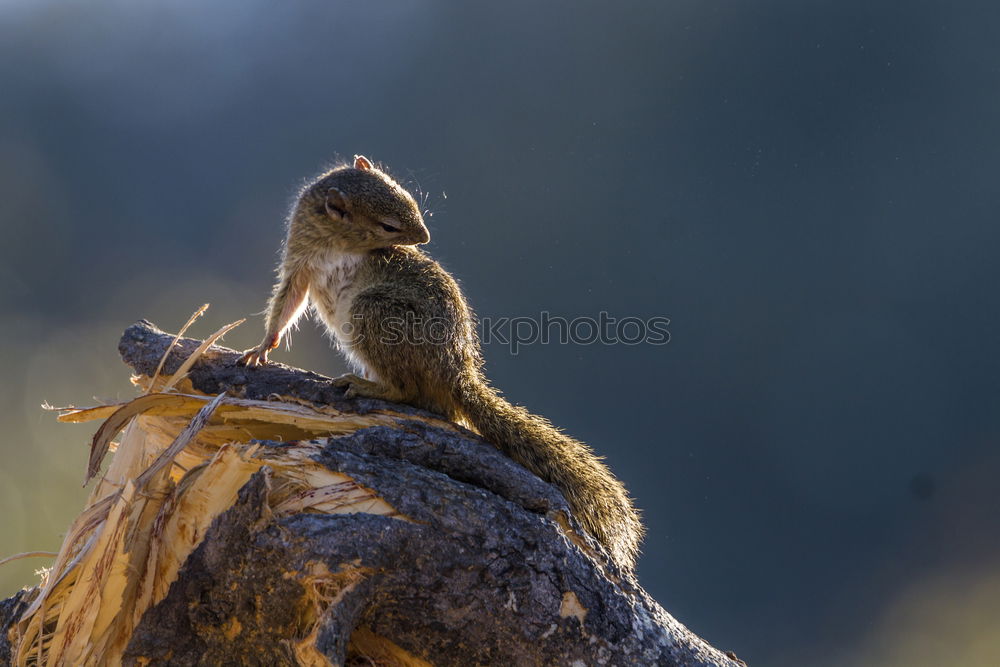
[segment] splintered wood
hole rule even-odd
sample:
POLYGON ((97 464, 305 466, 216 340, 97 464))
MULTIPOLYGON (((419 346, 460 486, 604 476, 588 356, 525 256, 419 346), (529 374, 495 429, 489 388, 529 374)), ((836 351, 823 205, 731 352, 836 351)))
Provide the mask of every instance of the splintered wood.
MULTIPOLYGON (((240 488, 265 464, 273 471, 269 505, 275 517, 304 512, 381 514, 409 521, 377 494, 346 475, 329 470, 312 459, 321 446, 310 440, 380 425, 399 427, 393 414, 356 415, 292 400, 260 401, 177 392, 184 374, 208 346, 207 341, 172 378, 141 378, 146 393, 126 403, 63 410, 58 419, 67 423, 104 419, 93 439, 86 479, 98 478, 85 508, 70 528, 52 567, 46 570, 29 606, 11 632, 14 665, 117 665, 142 614, 163 599, 187 557, 200 544, 213 520, 235 503, 240 488), (281 447, 263 447, 256 440, 289 443, 281 447), (102 476, 101 471, 108 452, 114 452, 102 476)), ((311 584, 318 592, 350 584, 326 572, 311 572, 311 584)), ((297 651, 309 655, 316 615, 304 620, 297 651)))

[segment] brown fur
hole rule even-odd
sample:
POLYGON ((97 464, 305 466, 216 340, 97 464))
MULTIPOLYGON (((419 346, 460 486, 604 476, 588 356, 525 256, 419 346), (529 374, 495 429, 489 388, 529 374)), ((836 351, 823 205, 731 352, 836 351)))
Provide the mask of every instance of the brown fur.
POLYGON ((588 446, 565 435, 545 420, 507 402, 491 387, 483 374, 481 352, 473 315, 455 280, 436 262, 415 246, 430 239, 413 198, 389 177, 358 156, 354 165, 333 169, 303 190, 291 216, 278 283, 270 300, 264 341, 243 357, 248 364, 262 363, 310 300, 337 343, 360 375, 346 375, 333 381, 347 388, 347 396, 365 396, 406 403, 464 422, 520 464, 561 489, 575 515, 624 570, 633 570, 643 528, 626 490, 588 446))

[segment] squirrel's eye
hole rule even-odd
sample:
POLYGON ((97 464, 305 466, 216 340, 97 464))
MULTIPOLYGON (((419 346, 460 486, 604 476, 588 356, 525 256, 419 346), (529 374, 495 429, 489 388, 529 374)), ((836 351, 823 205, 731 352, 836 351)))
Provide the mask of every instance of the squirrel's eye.
POLYGON ((388 232, 394 233, 399 231, 399 229, 388 224, 384 223, 379 223, 379 224, 382 228, 383 229, 388 232))

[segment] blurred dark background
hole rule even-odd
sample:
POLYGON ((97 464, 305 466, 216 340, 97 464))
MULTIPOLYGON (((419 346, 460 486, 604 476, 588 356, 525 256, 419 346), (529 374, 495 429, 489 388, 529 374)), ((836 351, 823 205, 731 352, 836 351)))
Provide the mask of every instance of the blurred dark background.
MULTIPOLYGON (((639 579, 668 610, 708 640, 758 665, 1000 665, 1000 488, 998 358, 1000 38, 996 3, 813 1, 710 2, 278 3, 263 0, 143 2, 0 0, 0 301, 5 345, 0 350, 0 552, 55 549, 82 502, 86 442, 95 425, 61 426, 38 407, 132 396, 115 344, 122 329, 142 316, 174 331, 200 303, 214 304, 192 333, 204 336, 226 322, 261 310, 270 287, 286 210, 302 181, 340 158, 364 152, 428 198, 433 253, 458 277, 481 316, 669 316, 672 341, 666 346, 533 345, 514 356, 500 343, 487 348, 488 372, 508 396, 551 419, 604 454, 643 507, 649 529, 639 579)), ((335 374, 344 368, 317 327, 306 323, 280 360, 335 374)), ((33 581, 38 559, 0 567, 3 596, 33 581)), ((260 340, 260 316, 228 335, 227 344, 244 349, 260 340)))

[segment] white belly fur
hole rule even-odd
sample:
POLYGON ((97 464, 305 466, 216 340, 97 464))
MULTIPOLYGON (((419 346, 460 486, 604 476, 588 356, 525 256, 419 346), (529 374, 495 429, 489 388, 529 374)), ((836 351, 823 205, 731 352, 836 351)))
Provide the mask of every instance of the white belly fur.
POLYGON ((317 313, 351 367, 358 374, 374 380, 353 351, 353 323, 351 319, 351 306, 356 294, 360 291, 355 282, 356 272, 366 256, 357 254, 332 251, 314 262, 313 280, 310 285, 310 296, 317 313))

